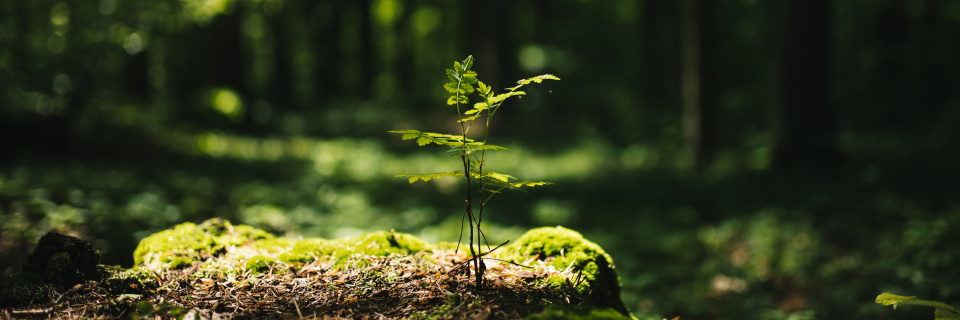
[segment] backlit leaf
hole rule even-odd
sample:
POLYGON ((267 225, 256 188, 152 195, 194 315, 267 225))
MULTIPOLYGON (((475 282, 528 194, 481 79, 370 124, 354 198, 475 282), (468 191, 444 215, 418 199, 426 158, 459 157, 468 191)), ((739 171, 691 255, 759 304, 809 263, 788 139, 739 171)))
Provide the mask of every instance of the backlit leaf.
POLYGON ((396 177, 409 177, 408 182, 412 184, 413 183, 419 180, 421 180, 425 182, 447 176, 454 177, 463 177, 462 173, 458 170, 459 171, 443 172, 426 174, 410 175, 396 175, 396 177))
POLYGON ((559 80, 561 79, 551 74, 545 74, 526 79, 518 80, 518 85, 508 89, 511 90, 515 90, 519 88, 532 82, 540 83, 544 80, 559 80))
POLYGON ((901 296, 889 293, 881 293, 876 299, 876 303, 889 306, 889 305, 893 305, 905 302, 916 300, 915 296, 908 297, 904 296, 901 296))
POLYGON ((456 83, 451 82, 447 82, 449 83, 444 84, 444 89, 451 93, 456 93, 458 90, 456 83))

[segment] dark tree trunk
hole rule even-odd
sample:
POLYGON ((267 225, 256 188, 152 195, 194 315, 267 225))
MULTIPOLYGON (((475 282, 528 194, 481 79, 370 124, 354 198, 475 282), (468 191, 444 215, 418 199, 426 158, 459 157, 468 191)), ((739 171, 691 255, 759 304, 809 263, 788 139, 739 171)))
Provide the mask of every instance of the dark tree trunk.
POLYGON ((340 0, 331 0, 325 9, 333 12, 329 15, 330 21, 325 22, 321 28, 317 31, 315 40, 317 47, 318 59, 317 68, 315 72, 318 78, 318 94, 322 97, 335 96, 341 94, 342 90, 340 85, 341 73, 340 47, 341 15, 344 8, 340 0))
POLYGON ((373 97, 371 90, 374 77, 374 69, 376 65, 374 61, 374 54, 373 35, 371 15, 371 0, 360 1, 361 24, 360 35, 361 36, 359 54, 360 52, 360 70, 361 74, 359 83, 360 87, 360 96, 367 98, 373 97))
POLYGON ((839 153, 837 149, 837 125, 830 105, 828 64, 829 38, 831 16, 829 0, 791 0, 784 3, 781 13, 783 23, 780 48, 779 83, 779 93, 778 102, 772 114, 772 131, 774 143, 772 164, 775 170, 792 169, 799 166, 820 167, 833 165, 839 163, 839 153))
POLYGON ((710 163, 715 138, 709 129, 711 121, 716 121, 713 113, 715 101, 715 82, 710 81, 712 74, 708 65, 709 59, 713 49, 712 42, 710 17, 712 1, 694 0, 679 0, 680 18, 680 99, 682 107, 682 124, 684 136, 684 144, 691 154, 693 169, 699 171, 710 163))

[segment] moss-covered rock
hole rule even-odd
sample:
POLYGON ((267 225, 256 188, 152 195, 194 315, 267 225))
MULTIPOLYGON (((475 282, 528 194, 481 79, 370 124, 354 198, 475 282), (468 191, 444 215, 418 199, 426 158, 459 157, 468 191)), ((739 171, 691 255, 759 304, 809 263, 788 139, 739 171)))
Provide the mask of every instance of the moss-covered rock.
POLYGON ((265 231, 244 225, 233 226, 230 222, 219 218, 214 218, 197 225, 192 223, 184 223, 144 238, 134 252, 135 265, 142 265, 152 270, 165 269, 176 269, 188 266, 194 262, 209 257, 217 256, 227 253, 228 249, 246 244, 257 240, 272 239, 273 235, 265 231))
MULTIPOLYGON (((620 280, 613 264, 612 258, 597 244, 585 239, 579 232, 558 226, 532 229, 515 241, 501 248, 495 255, 500 258, 521 263, 533 260, 540 260, 559 270, 569 270, 582 275, 583 281, 578 289, 589 292, 588 299, 591 305, 607 308, 611 308, 625 315, 630 313, 620 298, 620 280)), ((567 278, 546 279, 558 286, 569 282, 567 278)))
POLYGON ((60 290, 65 289, 86 281, 99 281, 105 277, 106 273, 99 264, 101 258, 100 253, 93 249, 90 243, 75 237, 54 233, 47 233, 40 240, 20 272, 5 280, 0 289, 0 304, 7 305, 22 305, 45 301, 47 297, 45 286, 60 290))

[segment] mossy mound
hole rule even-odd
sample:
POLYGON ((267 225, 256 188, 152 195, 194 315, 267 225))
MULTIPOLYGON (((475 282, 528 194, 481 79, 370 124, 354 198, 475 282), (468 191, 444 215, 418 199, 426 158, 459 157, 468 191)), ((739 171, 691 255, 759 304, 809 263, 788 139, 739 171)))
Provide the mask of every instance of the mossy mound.
POLYGON ((177 269, 185 267, 196 261, 209 257, 222 255, 231 247, 241 246, 252 241, 258 240, 273 239, 273 235, 262 230, 243 225, 234 226, 228 221, 218 218, 205 221, 199 225, 191 223, 184 223, 152 235, 142 240, 134 252, 135 265, 142 265, 152 270, 167 269, 177 269))
MULTIPOLYGON (((273 268, 280 264, 305 264, 320 260, 327 262, 327 267, 338 270, 348 267, 343 263, 354 255, 381 256, 447 249, 448 244, 431 245, 410 234, 381 231, 369 233, 353 238, 330 240, 317 238, 296 240, 275 237, 264 231, 243 225, 233 225, 222 219, 211 219, 200 224, 184 223, 145 238, 135 252, 135 260, 144 267, 154 270, 161 268, 177 269, 214 256, 221 258, 202 266, 205 271, 231 274, 247 272, 262 273, 272 270, 283 272, 285 268, 273 268)), ((571 286, 586 296, 591 305, 615 310, 623 314, 629 313, 620 297, 620 282, 611 258, 600 246, 586 239, 578 232, 558 226, 532 229, 516 240, 493 253, 493 257, 521 264, 528 264, 535 261, 556 270, 576 274, 574 279, 558 276, 543 279, 555 287, 571 286)))
POLYGON ((360 255, 383 256, 391 254, 411 254, 429 249, 429 245, 421 239, 409 234, 381 231, 369 233, 353 238, 331 240, 316 238, 297 240, 276 237, 262 230, 244 225, 233 225, 228 221, 216 218, 197 225, 192 223, 184 223, 152 235, 142 240, 134 253, 135 262, 138 266, 152 270, 171 269, 178 269, 219 256, 220 260, 206 267, 210 269, 231 266, 238 268, 230 272, 243 272, 247 270, 258 273, 263 272, 277 262, 290 263, 309 263, 319 259, 334 261, 331 267, 339 269, 345 267, 339 262, 352 255, 360 255))
POLYGON ((107 274, 99 264, 101 256, 88 242, 74 237, 55 233, 47 233, 40 240, 35 250, 28 258, 26 263, 20 272, 10 277, 0 289, 0 304, 17 306, 48 300, 47 291, 43 286, 49 286, 62 290, 87 281, 98 281, 103 279, 107 274))
POLYGON ((620 281, 611 257, 597 244, 585 239, 579 232, 558 226, 537 228, 527 232, 514 242, 501 248, 495 255, 501 259, 524 263, 535 260, 541 261, 557 269, 577 273, 580 283, 571 283, 569 279, 561 278, 548 278, 547 280, 557 285, 562 285, 566 283, 576 286, 579 291, 587 293, 589 302, 600 307, 611 308, 623 314, 629 314, 620 297, 620 281))

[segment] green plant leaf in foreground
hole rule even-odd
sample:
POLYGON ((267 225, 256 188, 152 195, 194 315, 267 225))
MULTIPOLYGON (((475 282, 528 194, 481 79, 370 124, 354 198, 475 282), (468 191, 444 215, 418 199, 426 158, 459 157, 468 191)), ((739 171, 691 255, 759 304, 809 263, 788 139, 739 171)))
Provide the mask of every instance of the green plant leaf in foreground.
POLYGON ((924 306, 936 308, 935 313, 935 320, 948 319, 960 319, 960 315, 954 307, 942 302, 918 299, 914 296, 902 296, 889 293, 881 293, 876 299, 876 303, 888 306, 893 306, 894 309, 903 304, 924 306))

